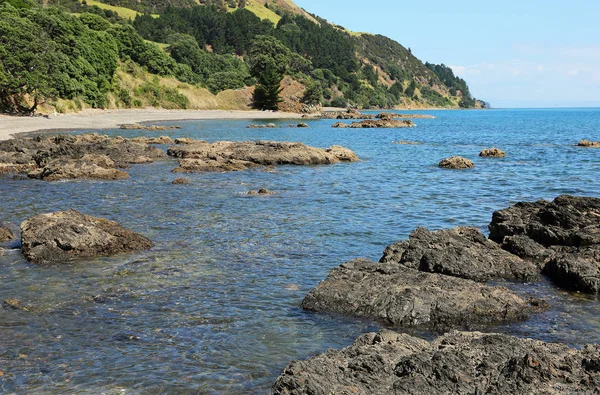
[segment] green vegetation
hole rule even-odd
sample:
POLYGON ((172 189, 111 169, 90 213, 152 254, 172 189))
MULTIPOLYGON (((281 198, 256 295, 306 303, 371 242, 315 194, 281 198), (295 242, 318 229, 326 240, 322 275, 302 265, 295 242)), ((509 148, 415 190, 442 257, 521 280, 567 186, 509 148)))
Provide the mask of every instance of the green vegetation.
POLYGON ((296 96, 304 104, 387 108, 402 105, 419 105, 441 107, 473 107, 479 103, 471 96, 465 81, 457 77, 444 65, 423 64, 413 56, 410 50, 383 36, 366 34, 352 35, 342 27, 333 25, 322 19, 309 19, 291 2, 271 1, 263 5, 256 0, 201 0, 199 5, 193 0, 46 0, 51 6, 41 6, 34 0, 0 0, 0 112, 31 114, 43 103, 60 103, 61 108, 160 106, 170 108, 197 108, 201 104, 178 91, 206 88, 213 96, 229 90, 239 90, 239 99, 227 96, 236 108, 249 100, 249 93, 244 93, 242 88, 256 85, 252 101, 258 109, 276 109, 280 103, 281 81, 285 75, 297 81, 292 89, 301 89, 296 96), (123 79, 123 73, 141 73, 155 75, 126 90, 115 82, 123 79), (179 82, 164 86, 166 80, 179 82))

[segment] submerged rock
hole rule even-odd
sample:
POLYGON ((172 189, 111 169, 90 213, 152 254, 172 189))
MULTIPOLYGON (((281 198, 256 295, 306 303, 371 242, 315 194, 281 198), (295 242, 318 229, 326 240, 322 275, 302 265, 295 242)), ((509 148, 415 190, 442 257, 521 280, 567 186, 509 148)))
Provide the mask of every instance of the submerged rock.
POLYGON ((400 140, 399 141, 395 141, 391 142, 394 144, 405 145, 421 145, 425 144, 423 142, 411 141, 400 140))
POLYGON ((482 150, 479 155, 481 157, 493 157, 497 158, 506 157, 506 153, 498 148, 493 147, 491 148, 482 150))
POLYGON ((274 194, 274 192, 269 190, 270 189, 262 188, 261 189, 248 191, 247 194, 250 195, 269 195, 274 194))
POLYGON ((340 394, 372 395, 409 394, 573 394, 596 393, 600 384, 600 346, 588 345, 579 351, 562 344, 548 343, 531 339, 523 339, 502 334, 471 332, 451 332, 430 342, 414 337, 389 331, 363 334, 349 347, 339 350, 332 349, 307 360, 291 362, 275 382, 271 390, 272 395, 295 395, 306 394, 317 395, 340 394))
POLYGON ((152 125, 143 125, 136 123, 132 123, 134 124, 122 124, 119 129, 130 130, 140 130, 159 131, 166 130, 181 129, 181 126, 174 126, 152 125))
POLYGON ((302 302, 301 307, 311 311, 337 313, 352 316, 372 319, 394 327, 404 327, 422 325, 437 329, 458 328, 470 328, 478 325, 525 319, 532 313, 544 307, 540 300, 526 301, 505 288, 488 286, 469 280, 432 273, 423 272, 393 263, 377 263, 362 259, 356 259, 333 269, 325 280, 310 292, 302 302))
POLYGON ((277 125, 273 123, 270 123, 266 124, 251 124, 246 127, 248 128, 276 128, 277 126, 277 125))
POLYGON ((467 169, 474 168, 474 164, 470 160, 460 156, 452 156, 454 157, 446 158, 439 162, 438 166, 442 168, 453 169, 467 169))
POLYGON ((386 248, 380 262, 398 264, 402 266, 427 272, 439 273, 483 282, 495 279, 519 280, 528 281, 539 279, 540 268, 532 263, 524 261, 520 258, 500 248, 498 244, 486 238, 476 227, 460 227, 432 232, 425 228, 420 227, 411 233, 408 241, 404 241, 393 244, 386 248))
POLYGON ((189 184, 190 182, 187 178, 179 177, 181 178, 177 178, 172 181, 172 184, 189 184))
POLYGON ((600 147, 600 142, 596 142, 583 139, 585 140, 581 140, 577 145, 577 146, 584 147, 592 148, 596 148, 600 147))
POLYGON ((523 258, 535 261, 544 268, 544 272, 557 284, 564 287, 589 293, 600 293, 600 198, 561 195, 551 202, 542 200, 534 203, 518 203, 506 209, 494 212, 489 226, 491 239, 501 244, 503 248, 523 258))
POLYGON ((192 144, 172 146, 168 150, 169 155, 180 159, 180 167, 173 171, 178 172, 217 171, 237 171, 259 166, 281 165, 285 164, 302 165, 331 164, 342 162, 350 162, 357 161, 358 157, 351 151, 343 147, 333 146, 328 149, 323 149, 307 146, 301 143, 265 141, 247 142, 237 142, 221 141, 216 143, 196 142, 192 144))
POLYGON ((26 259, 33 263, 64 263, 77 258, 86 258, 147 249, 152 248, 152 242, 145 237, 122 227, 116 222, 86 215, 74 210, 46 214, 41 214, 24 221, 21 225, 22 249, 26 259))

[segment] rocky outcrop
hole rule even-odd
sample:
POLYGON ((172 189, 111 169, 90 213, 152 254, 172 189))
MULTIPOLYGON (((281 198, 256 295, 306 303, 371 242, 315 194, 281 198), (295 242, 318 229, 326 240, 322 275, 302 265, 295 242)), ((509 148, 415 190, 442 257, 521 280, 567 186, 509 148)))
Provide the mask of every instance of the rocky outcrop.
POLYGON ((181 127, 179 126, 173 126, 151 125, 143 125, 135 123, 133 124, 124 124, 120 126, 120 129, 129 130, 138 130, 159 131, 168 130, 181 129, 181 127))
POLYGON ((600 146, 600 142, 596 142, 583 139, 585 140, 582 140, 576 145, 580 147, 595 148, 599 148, 600 146))
POLYGON ((174 140, 171 137, 167 136, 161 136, 159 137, 137 137, 130 139, 133 142, 142 144, 157 145, 161 145, 174 144, 174 140))
POLYGON ((376 116, 372 114, 361 114, 358 110, 354 109, 349 109, 344 112, 326 112, 322 114, 322 118, 327 119, 342 119, 346 120, 353 119, 372 119, 376 116))
POLYGON ((520 258, 500 248, 498 244, 486 238, 476 227, 460 227, 432 232, 425 228, 420 227, 411 233, 408 241, 404 241, 393 244, 386 248, 380 262, 398 264, 409 268, 427 272, 437 273, 484 282, 495 279, 531 281, 539 278, 540 268, 533 263, 524 261, 520 258))
POLYGON ((242 142, 234 142, 222 141, 214 143, 199 142, 191 144, 171 146, 168 150, 169 155, 180 159, 180 165, 174 172, 228 171, 234 171, 245 170, 253 167, 290 164, 297 165, 305 165, 328 164, 357 161, 358 157, 351 151, 343 147, 333 146, 328 149, 323 149, 307 146, 301 143, 278 142, 270 141, 242 142))
POLYGON ((503 287, 492 287, 468 280, 439 274, 422 272, 392 263, 377 263, 362 259, 356 259, 333 269, 325 280, 310 292, 301 303, 302 308, 312 311, 336 313, 375 320, 394 327, 405 327, 422 325, 437 329, 458 328, 468 328, 482 324, 524 319, 542 307, 541 301, 527 301, 503 287))
POLYGON ((435 119, 436 117, 431 115, 423 114, 407 114, 387 113, 380 113, 376 115, 376 118, 389 120, 392 119, 435 119))
POLYGON ((332 125, 332 127, 337 128, 401 128, 408 128, 416 126, 411 120, 397 120, 382 119, 378 120, 366 120, 358 122, 352 122, 350 125, 339 122, 332 125))
POLYGON ((600 293, 600 199, 596 198, 562 195, 550 202, 542 200, 534 203, 518 203, 506 209, 494 212, 489 226, 491 239, 501 244, 503 248, 523 258, 537 262, 548 276, 558 285, 588 293, 600 293))
POLYGON ((33 138, 18 138, 0 142, 0 168, 6 171, 25 172, 32 178, 37 178, 50 181, 66 179, 85 178, 108 180, 122 179, 128 177, 127 173, 116 169, 139 163, 148 163, 160 158, 166 157, 165 153, 161 150, 141 142, 137 142, 118 137, 112 138, 94 133, 79 135, 40 136, 33 138))
POLYGON ((152 242, 148 239, 109 220, 85 215, 75 210, 37 215, 21 223, 21 237, 23 254, 30 262, 39 264, 52 263, 65 263, 77 258, 86 258, 147 249, 152 248, 152 242))
POLYGON ((499 158, 506 157, 506 153, 498 148, 493 147, 491 148, 482 150, 479 155, 481 157, 488 157, 499 158))
POLYGON ((371 395, 408 394, 572 394, 596 393, 600 385, 600 346, 589 345, 580 350, 563 345, 493 333, 487 334, 476 332, 451 332, 430 342, 409 335, 386 331, 361 335, 350 347, 339 350, 331 349, 308 360, 291 362, 275 382, 271 390, 271 395, 295 395, 306 394, 317 395, 340 394, 371 395))
POLYGON ((440 161, 438 165, 439 167, 449 169, 469 169, 474 168, 473 162, 463 157, 459 156, 452 156, 454 157, 447 158, 440 161))

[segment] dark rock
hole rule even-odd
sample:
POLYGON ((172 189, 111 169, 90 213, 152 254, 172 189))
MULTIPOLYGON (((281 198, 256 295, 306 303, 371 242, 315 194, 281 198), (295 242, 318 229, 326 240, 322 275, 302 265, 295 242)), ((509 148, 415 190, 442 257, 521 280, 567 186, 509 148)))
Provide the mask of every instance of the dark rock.
POLYGON ((262 188, 258 190, 252 190, 247 192, 248 195, 270 195, 275 193, 265 188, 262 188))
POLYGON ((132 142, 136 142, 137 143, 154 145, 157 144, 159 145, 174 144, 174 140, 171 137, 167 136, 161 136, 159 137, 136 137, 131 139, 132 142))
POLYGON ((491 239, 501 244, 503 248, 515 254, 538 263, 544 268, 544 272, 557 284, 563 287, 590 293, 600 293, 600 261, 600 199, 589 197, 576 197, 562 194, 551 202, 541 200, 534 203, 519 203, 506 209, 494 212, 489 228, 491 239))
POLYGON ((298 128, 308 128, 309 126, 309 125, 303 122, 299 123, 297 125, 298 128))
POLYGON ((120 129, 131 130, 142 130, 157 131, 168 130, 181 129, 181 126, 173 126, 151 125, 143 125, 135 123, 133 124, 124 124, 120 126, 120 129))
POLYGON ((189 184, 190 182, 187 178, 179 177, 181 178, 177 178, 172 181, 172 184, 189 184))
POLYGON ((180 167, 173 171, 178 172, 213 171, 232 171, 245 170, 252 167, 288 164, 299 165, 331 164, 346 161, 357 161, 358 157, 351 151, 339 146, 333 146, 328 149, 323 149, 307 146, 301 143, 277 142, 272 141, 236 142, 221 141, 216 143, 198 142, 192 144, 173 146, 168 149, 168 155, 180 158, 180 167))
POLYGON ((482 157, 493 157, 498 158, 505 157, 507 153, 497 148, 492 147, 494 148, 485 149, 480 152, 479 156, 482 157))
POLYGON ((94 257, 147 249, 152 248, 152 242, 145 237, 122 227, 114 221, 85 215, 75 210, 37 215, 21 223, 22 251, 28 261, 35 263, 63 263, 77 258, 94 257))
POLYGON ((500 279, 529 281, 539 279, 540 268, 532 263, 524 261, 519 257, 501 249, 498 245, 484 236, 476 227, 460 227, 432 232, 425 228, 420 227, 411 233, 408 241, 396 243, 386 248, 380 262, 399 264, 406 267, 427 272, 439 273, 484 282, 493 279, 500 279))
POLYGON ((422 325, 437 329, 456 328, 468 328, 483 324, 525 319, 532 313, 539 310, 542 304, 524 300, 505 288, 488 286, 469 280, 432 273, 422 272, 391 263, 377 263, 362 259, 356 259, 333 269, 326 279, 322 282, 307 295, 301 304, 302 308, 313 311, 335 313, 372 319, 396 327, 402 327, 422 325))
POLYGON ((359 337, 352 346, 339 350, 331 349, 308 360, 291 362, 274 384, 271 391, 272 395, 293 395, 308 394, 315 395, 338 394, 382 395, 395 394, 571 394, 597 393, 600 383, 600 346, 591 344, 578 351, 562 344, 547 343, 531 339, 523 339, 501 334, 487 334, 476 332, 452 332, 429 342, 408 335, 387 331, 377 333, 368 333, 359 337))
POLYGON ((581 140, 577 145, 577 146, 582 147, 592 148, 596 148, 600 147, 600 142, 595 142, 587 140, 581 140))
POLYGON ((19 310, 29 312, 33 310, 32 306, 24 304, 21 300, 13 298, 8 299, 4 300, 3 304, 3 308, 11 310, 19 310))
POLYGON ((80 135, 39 136, 32 138, 18 138, 0 142, 0 171, 21 172, 27 172, 29 177, 47 180, 56 180, 77 178, 112 179, 121 179, 127 177, 126 173, 115 169, 137 163, 149 163, 156 159, 166 157, 165 153, 161 150, 143 143, 135 142, 118 137, 112 138, 93 133, 80 135))
POLYGON ((353 109, 349 109, 344 112, 326 112, 322 114, 322 118, 327 119, 371 119, 376 117, 372 114, 362 114, 357 110, 353 109))
POLYGON ((332 125, 332 128, 347 128, 350 126, 346 123, 341 122, 337 122, 332 125))
POLYGON ((446 158, 439 162, 438 166, 442 168, 453 169, 467 169, 474 168, 473 162, 463 157, 457 156, 446 158))

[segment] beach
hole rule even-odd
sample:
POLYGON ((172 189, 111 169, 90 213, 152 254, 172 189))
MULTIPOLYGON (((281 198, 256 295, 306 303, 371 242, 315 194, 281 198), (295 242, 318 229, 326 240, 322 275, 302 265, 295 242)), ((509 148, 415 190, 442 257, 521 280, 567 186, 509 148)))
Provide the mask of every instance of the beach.
POLYGON ((302 115, 294 113, 262 111, 218 110, 171 110, 147 108, 148 109, 98 110, 85 110, 78 113, 52 115, 48 118, 40 116, 30 117, 24 117, 0 115, 0 140, 7 140, 19 133, 27 133, 39 131, 105 129, 116 128, 120 125, 140 122, 186 120, 222 119, 298 119, 302 115))

